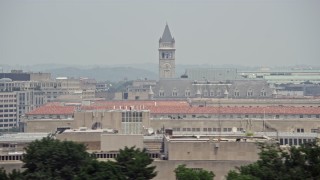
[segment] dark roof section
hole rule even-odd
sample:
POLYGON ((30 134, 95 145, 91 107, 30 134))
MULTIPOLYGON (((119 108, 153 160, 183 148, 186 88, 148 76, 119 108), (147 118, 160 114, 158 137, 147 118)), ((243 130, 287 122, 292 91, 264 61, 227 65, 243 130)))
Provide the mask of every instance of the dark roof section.
POLYGON ((174 38, 173 38, 169 29, 169 28, 168 24, 166 24, 163 35, 162 36, 160 40, 162 42, 173 42, 174 40, 174 38))
POLYGON ((13 81, 30 81, 30 74, 28 73, 0 73, 0 79, 3 78, 9 78, 13 81))

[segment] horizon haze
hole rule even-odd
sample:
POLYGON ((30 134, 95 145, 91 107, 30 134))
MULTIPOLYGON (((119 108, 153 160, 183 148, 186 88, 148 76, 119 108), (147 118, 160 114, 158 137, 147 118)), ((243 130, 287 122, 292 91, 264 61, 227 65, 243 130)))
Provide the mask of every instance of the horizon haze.
POLYGON ((47 64, 88 65, 116 65, 151 63, 158 63, 158 41, 162 34, 167 21, 171 32, 176 41, 176 64, 208 64, 212 65, 231 64, 247 66, 279 66, 303 64, 316 66, 320 66, 320 20, 320 1, 314 0, 303 1, 297 0, 212 0, 188 1, 176 0, 153 1, 141 0, 132 1, 126 0, 81 0, 77 1, 73 0, 0 0, 0 64, 17 65, 47 64))

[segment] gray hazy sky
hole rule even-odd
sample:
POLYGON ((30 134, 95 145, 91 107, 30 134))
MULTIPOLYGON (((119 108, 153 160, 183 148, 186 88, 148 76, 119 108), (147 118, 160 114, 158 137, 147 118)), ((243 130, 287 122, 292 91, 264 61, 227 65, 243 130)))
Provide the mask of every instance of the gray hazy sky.
POLYGON ((176 41, 176 64, 237 64, 253 66, 274 65, 292 65, 299 64, 320 65, 320 0, 180 0, 112 0, 0 0, 0 64, 18 64, 55 63, 89 65, 93 64, 158 63, 158 40, 162 34, 167 20, 171 31, 176 41))

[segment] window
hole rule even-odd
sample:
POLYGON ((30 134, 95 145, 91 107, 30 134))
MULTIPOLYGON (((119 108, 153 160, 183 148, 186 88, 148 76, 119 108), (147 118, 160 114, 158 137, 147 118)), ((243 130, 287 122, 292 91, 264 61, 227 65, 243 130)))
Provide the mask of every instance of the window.
POLYGON ((303 118, 303 115, 301 115, 298 117, 303 118))
POLYGON ((263 97, 267 96, 267 94, 265 90, 266 89, 262 89, 260 93, 260 96, 264 96, 263 97))
POLYGON ((320 117, 319 113, 317 116, 316 114, 316 118, 320 118, 320 117))
POLYGON ((237 128, 238 133, 239 132, 242 132, 243 130, 243 128, 237 128))
POLYGON ((293 145, 293 143, 292 139, 289 139, 289 145, 293 145))
POLYGON ((189 89, 186 89, 185 92, 185 96, 187 97, 191 96, 189 95, 191 94, 189 89))
POLYGON ((235 97, 239 97, 240 95, 240 93, 238 89, 235 89, 234 94, 235 97))
POLYGON ((297 128, 297 133, 304 133, 304 129, 302 128, 297 128))
POLYGON ((172 96, 178 96, 178 94, 177 89, 174 88, 172 92, 172 96))
POLYGON ((247 96, 249 97, 253 96, 253 90, 251 89, 250 88, 247 92, 247 96))
POLYGON ((214 96, 214 91, 212 89, 210 92, 210 96, 214 96))
POLYGON ((208 96, 208 91, 206 89, 204 92, 204 96, 208 96))
POLYGON ((217 92, 217 96, 221 96, 221 90, 218 90, 217 92))
POLYGON ((311 129, 311 133, 318 133, 318 129, 311 129))
POLYGON ((280 145, 285 145, 283 143, 283 139, 281 137, 280 141, 280 145))
POLYGON ((165 95, 163 90, 159 90, 159 96, 163 97, 165 95))

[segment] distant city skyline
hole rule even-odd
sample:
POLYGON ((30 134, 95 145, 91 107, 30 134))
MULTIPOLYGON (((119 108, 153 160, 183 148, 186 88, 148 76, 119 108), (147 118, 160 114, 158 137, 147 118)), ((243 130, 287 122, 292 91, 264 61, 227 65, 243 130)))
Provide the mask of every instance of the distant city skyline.
POLYGON ((0 0, 0 64, 16 65, 41 64, 47 64, 108 65, 113 65, 151 63, 158 63, 158 41, 167 22, 176 41, 176 64, 208 64, 213 65, 231 64, 247 66, 280 66, 302 64, 320 66, 320 56, 320 10, 320 1, 314 0, 303 1, 295 0, 238 0, 189 1, 175 0, 171 1, 123 0, 78 0, 60 1, 46 0, 0 0))

